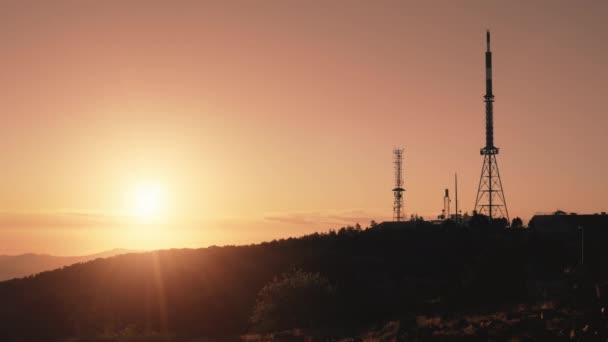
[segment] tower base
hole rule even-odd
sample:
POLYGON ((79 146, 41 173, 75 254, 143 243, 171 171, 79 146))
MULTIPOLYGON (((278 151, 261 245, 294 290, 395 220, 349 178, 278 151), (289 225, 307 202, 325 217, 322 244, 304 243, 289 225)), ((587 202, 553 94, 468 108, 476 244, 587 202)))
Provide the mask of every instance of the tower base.
POLYGON ((506 218, 510 223, 506 201, 503 189, 496 157, 498 150, 497 148, 485 148, 480 151, 484 158, 475 205, 475 209, 478 214, 487 215, 490 219, 499 218, 506 218))

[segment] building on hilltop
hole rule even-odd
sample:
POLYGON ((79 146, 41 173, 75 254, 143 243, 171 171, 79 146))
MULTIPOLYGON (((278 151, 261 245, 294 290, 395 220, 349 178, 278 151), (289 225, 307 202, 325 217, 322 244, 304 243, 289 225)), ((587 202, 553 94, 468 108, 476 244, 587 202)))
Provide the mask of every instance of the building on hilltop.
POLYGON ((582 229, 594 230, 599 229, 606 230, 608 233, 608 215, 604 212, 597 214, 580 214, 572 213, 568 214, 565 212, 559 210, 553 213, 536 215, 530 220, 529 227, 535 231, 542 234, 561 233, 575 233, 582 229))

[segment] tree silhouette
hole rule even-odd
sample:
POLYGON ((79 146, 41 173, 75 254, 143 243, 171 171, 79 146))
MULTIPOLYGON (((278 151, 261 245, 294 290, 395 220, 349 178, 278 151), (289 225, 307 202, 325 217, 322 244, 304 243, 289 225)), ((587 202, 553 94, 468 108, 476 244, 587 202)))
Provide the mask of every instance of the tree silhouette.
POLYGON ((516 217, 512 220, 511 227, 514 228, 522 228, 523 226, 523 222, 521 218, 520 217, 516 217))
POLYGON ((317 327, 327 321, 335 303, 335 290, 328 280, 317 273, 310 273, 295 269, 276 278, 268 284, 259 292, 254 310, 251 318, 251 322, 256 330, 263 331, 274 331, 295 328, 304 328, 317 327))

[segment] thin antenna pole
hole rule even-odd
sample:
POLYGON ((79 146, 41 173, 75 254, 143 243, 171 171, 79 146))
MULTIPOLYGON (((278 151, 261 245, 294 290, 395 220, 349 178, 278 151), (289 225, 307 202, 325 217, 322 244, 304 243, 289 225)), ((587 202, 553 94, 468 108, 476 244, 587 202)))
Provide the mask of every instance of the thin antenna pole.
POLYGON ((455 173, 455 220, 458 224, 459 220, 458 201, 458 188, 457 173, 455 173))

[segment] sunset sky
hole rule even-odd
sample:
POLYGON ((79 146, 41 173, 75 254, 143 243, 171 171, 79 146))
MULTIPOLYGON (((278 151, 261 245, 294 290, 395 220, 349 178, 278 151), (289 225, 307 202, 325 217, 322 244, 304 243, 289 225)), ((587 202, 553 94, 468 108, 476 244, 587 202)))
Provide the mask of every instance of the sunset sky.
POLYGON ((482 163, 479 149, 484 145, 484 69, 485 29, 491 29, 494 56, 495 144, 500 147, 499 164, 511 217, 520 216, 526 222, 534 213, 561 210, 588 214, 608 210, 608 115, 606 108, 608 69, 608 1, 244 1, 21 1, 13 0, 0 3, 0 255, 29 252, 71 255, 91 253, 117 247, 143 249, 252 243, 313 232, 389 219, 392 214, 393 146, 404 146, 405 212, 431 218, 441 213, 444 187, 453 188, 454 173, 458 172, 460 208, 472 212, 482 163))

